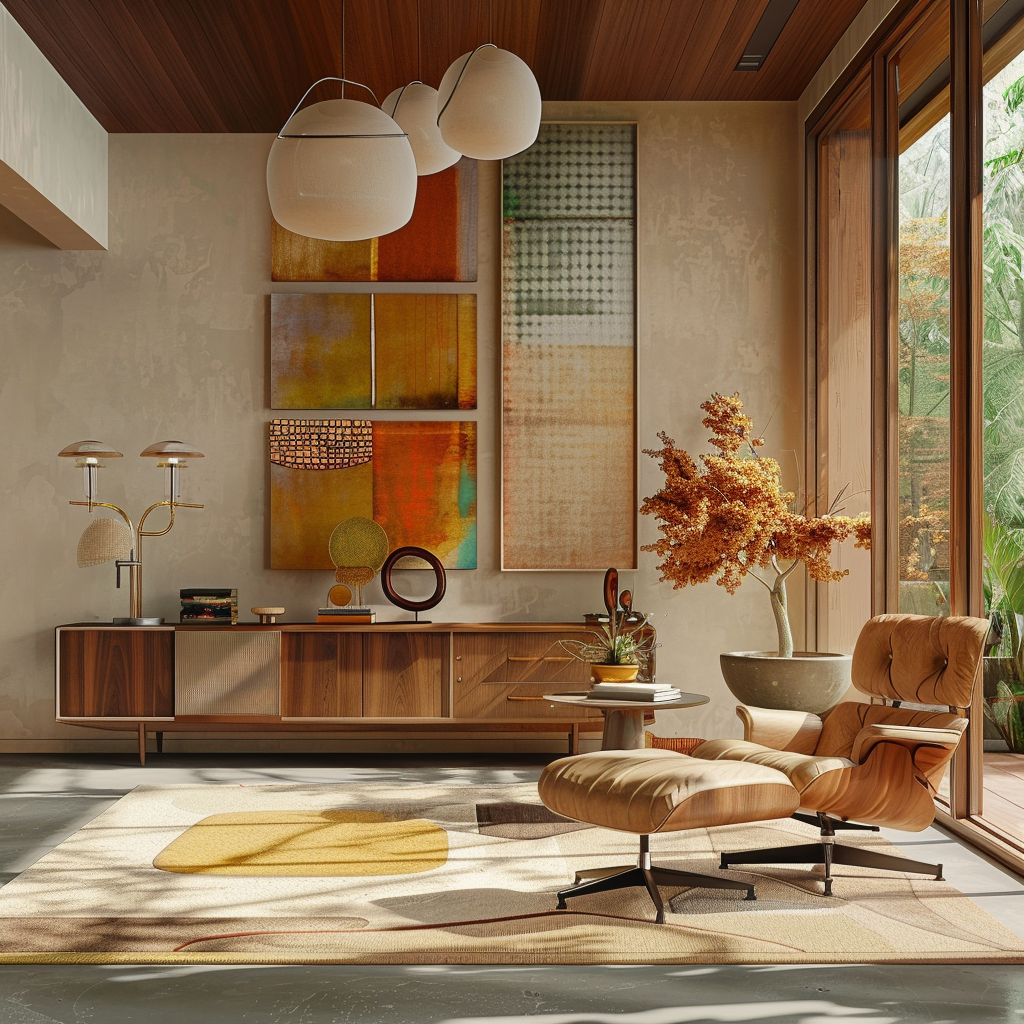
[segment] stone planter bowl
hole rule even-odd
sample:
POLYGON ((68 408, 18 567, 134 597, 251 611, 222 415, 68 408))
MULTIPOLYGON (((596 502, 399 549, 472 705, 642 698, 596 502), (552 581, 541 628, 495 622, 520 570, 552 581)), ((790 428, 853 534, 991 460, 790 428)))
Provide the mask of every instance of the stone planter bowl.
POLYGON ((840 702, 851 683, 851 655, 813 652, 795 652, 792 658, 782 658, 775 652, 727 652, 720 656, 721 669, 729 690, 743 703, 751 706, 818 713, 828 710, 840 702))

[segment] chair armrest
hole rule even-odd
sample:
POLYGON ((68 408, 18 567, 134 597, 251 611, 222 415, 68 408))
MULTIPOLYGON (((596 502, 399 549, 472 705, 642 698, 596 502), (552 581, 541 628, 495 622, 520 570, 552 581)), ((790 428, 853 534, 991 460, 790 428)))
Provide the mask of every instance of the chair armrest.
POLYGON ((858 733, 854 740, 851 756, 856 763, 862 764, 871 750, 879 743, 893 743, 907 748, 913 754, 919 747, 938 747, 951 752, 955 749, 968 722, 964 718, 962 727, 933 728, 888 724, 874 724, 866 726, 858 733))
POLYGON ((798 711, 771 709, 739 705, 735 712, 744 725, 744 739, 770 748, 804 754, 810 754, 814 752, 823 723, 820 717, 814 714, 798 711))

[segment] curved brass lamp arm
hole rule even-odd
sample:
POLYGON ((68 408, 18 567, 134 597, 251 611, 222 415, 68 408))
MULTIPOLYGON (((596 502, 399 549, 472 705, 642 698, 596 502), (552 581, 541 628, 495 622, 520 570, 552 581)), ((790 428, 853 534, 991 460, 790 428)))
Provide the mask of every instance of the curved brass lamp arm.
POLYGON ((169 500, 166 499, 147 508, 140 519, 138 530, 138 537, 152 537, 162 536, 172 529, 175 520, 174 507, 203 508, 203 505, 169 500), (165 506, 169 507, 170 511, 169 521, 166 527, 159 531, 144 531, 143 527, 148 515, 156 509, 165 506))
POLYGON ((93 502, 72 500, 69 504, 78 506, 99 507, 105 507, 111 509, 119 514, 125 522, 134 540, 135 536, 135 528, 129 516, 119 507, 110 503, 93 501, 93 502))

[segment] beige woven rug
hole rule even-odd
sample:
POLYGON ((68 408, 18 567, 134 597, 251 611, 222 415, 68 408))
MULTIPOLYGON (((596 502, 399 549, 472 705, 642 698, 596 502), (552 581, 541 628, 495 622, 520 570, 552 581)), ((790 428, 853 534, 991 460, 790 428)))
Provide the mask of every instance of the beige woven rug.
MULTIPOLYGON (((756 881, 758 900, 747 903, 740 892, 692 889, 672 895, 666 925, 655 925, 647 893, 636 889, 576 898, 567 913, 556 911, 555 890, 572 883, 574 870, 635 862, 637 837, 557 819, 540 805, 533 785, 400 786, 367 782, 324 785, 138 787, 0 890, 0 962, 435 963, 575 963, 1024 962, 1024 943, 947 883, 843 867, 837 870, 833 898, 822 897, 821 870, 777 867, 732 873, 756 881)), ((667 866, 716 874, 719 851, 809 841, 815 830, 790 820, 653 836, 654 861, 667 866)), ((874 834, 847 834, 841 841, 892 850, 874 834)))

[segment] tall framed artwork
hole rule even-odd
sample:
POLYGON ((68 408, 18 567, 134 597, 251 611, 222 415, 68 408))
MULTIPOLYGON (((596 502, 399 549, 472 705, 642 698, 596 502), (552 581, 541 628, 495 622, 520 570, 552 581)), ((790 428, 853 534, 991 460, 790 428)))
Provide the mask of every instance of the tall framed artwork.
POLYGON ((636 129, 634 123, 544 123, 532 148, 503 162, 501 499, 501 568, 508 570, 635 568, 637 564, 636 365, 636 129))

